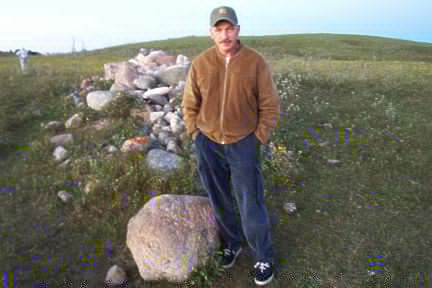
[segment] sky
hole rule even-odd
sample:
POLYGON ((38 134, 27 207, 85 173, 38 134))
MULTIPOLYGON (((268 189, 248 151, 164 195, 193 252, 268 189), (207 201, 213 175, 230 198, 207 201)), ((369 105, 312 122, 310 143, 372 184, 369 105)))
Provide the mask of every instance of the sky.
POLYGON ((10 0, 0 4, 0 52, 24 48, 43 53, 58 53, 71 52, 73 45, 78 52, 83 48, 90 50, 125 44, 190 36, 209 36, 209 18, 212 9, 222 5, 233 7, 236 11, 240 27, 240 36, 310 33, 328 33, 370 35, 432 43, 432 0, 259 0, 186 0, 182 1, 174 0, 124 0, 120 1, 106 0, 76 0, 72 1, 56 0, 28 0, 14 1, 10 0))

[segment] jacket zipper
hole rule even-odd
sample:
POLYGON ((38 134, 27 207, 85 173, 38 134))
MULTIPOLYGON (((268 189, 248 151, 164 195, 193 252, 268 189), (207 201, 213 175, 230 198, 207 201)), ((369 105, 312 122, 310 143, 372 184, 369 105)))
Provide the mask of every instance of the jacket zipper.
POLYGON ((224 141, 223 121, 224 115, 224 105, 226 93, 227 74, 227 71, 230 58, 228 57, 226 57, 225 60, 225 67, 224 84, 223 94, 222 103, 222 107, 220 124, 222 133, 222 144, 225 144, 224 141))

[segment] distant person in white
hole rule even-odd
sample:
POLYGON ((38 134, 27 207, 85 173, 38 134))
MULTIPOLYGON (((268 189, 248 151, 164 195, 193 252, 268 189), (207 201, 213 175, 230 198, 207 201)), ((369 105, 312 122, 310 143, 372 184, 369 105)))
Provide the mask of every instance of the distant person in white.
POLYGON ((21 69, 22 73, 26 73, 27 69, 28 57, 29 57, 28 52, 26 49, 22 48, 16 52, 16 55, 19 57, 21 69))

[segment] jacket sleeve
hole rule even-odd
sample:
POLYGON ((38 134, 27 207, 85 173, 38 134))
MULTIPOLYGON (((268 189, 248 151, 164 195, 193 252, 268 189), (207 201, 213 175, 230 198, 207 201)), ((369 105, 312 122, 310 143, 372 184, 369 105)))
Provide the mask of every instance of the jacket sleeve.
POLYGON ((259 67, 257 72, 258 88, 258 125, 255 134, 262 144, 267 144, 273 130, 277 125, 280 118, 280 97, 277 90, 276 86, 272 78, 272 74, 268 64, 267 64, 265 60, 262 60, 259 67))
POLYGON ((182 110, 183 118, 186 128, 186 133, 191 137, 194 132, 198 129, 196 125, 196 120, 200 110, 201 104, 201 95, 197 85, 196 78, 196 70, 193 61, 189 70, 184 90, 182 100, 181 106, 182 110))

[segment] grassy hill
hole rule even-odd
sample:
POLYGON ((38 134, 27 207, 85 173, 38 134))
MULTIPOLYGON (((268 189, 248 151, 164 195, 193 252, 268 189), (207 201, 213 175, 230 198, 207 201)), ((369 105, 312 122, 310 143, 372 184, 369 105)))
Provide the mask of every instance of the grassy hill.
MULTIPOLYGON (((393 287, 412 287, 419 284, 418 272, 431 272, 431 245, 432 233, 429 227, 432 213, 431 179, 429 171, 432 155, 429 148, 432 135, 430 110, 432 85, 432 44, 369 36, 322 34, 298 34, 277 36, 241 37, 242 41, 262 53, 271 64, 282 103, 282 118, 271 139, 277 148, 273 159, 263 161, 262 167, 265 178, 266 203, 273 222, 273 241, 279 271, 270 287, 379 287, 390 282, 393 287), (383 273, 368 277, 371 256, 384 258, 383 273), (288 201, 295 201, 299 210, 298 216, 287 216, 282 207, 288 201), (328 159, 340 159, 341 165, 330 165, 328 159), (289 158, 285 150, 293 151, 289 158)), ((59 169, 52 159, 52 150, 48 143, 50 134, 40 128, 40 123, 55 120, 65 121, 77 110, 65 96, 85 78, 94 74, 102 75, 104 63, 126 60, 136 55, 140 47, 162 49, 174 54, 183 54, 193 58, 212 44, 208 37, 186 37, 125 45, 81 53, 30 58, 30 74, 20 75, 17 57, 0 57, 0 186, 4 191, 17 190, 12 193, 0 192, 0 271, 12 271, 20 265, 28 264, 30 272, 17 272, 18 286, 29 287, 37 281, 47 280, 49 288, 66 279, 78 284, 86 278, 90 287, 101 287, 107 268, 116 263, 126 268, 131 287, 177 287, 166 282, 146 283, 141 279, 125 243, 127 222, 149 198, 149 192, 183 194, 197 194, 198 190, 193 180, 197 173, 195 163, 188 159, 186 168, 164 181, 143 168, 141 157, 119 155, 110 159, 99 158, 100 146, 106 142, 117 145, 124 139, 136 135, 136 126, 127 118, 117 116, 116 125, 103 133, 90 133, 80 129, 72 131, 83 144, 71 150, 72 159, 80 159, 69 169, 59 169), (112 256, 100 256, 92 273, 80 271, 82 257, 81 244, 112 240, 114 250, 112 256), (112 204, 112 194, 119 191, 130 193, 130 205, 127 210, 112 204), (85 184, 96 177, 104 184, 95 194, 86 195, 77 183, 85 184), (60 203, 56 195, 60 189, 74 194, 74 201, 66 205, 60 203), (41 267, 53 268, 44 272, 41 267), (41 258, 32 262, 32 256, 41 258), (56 272, 56 265, 63 267, 56 272)), ((233 270, 219 275, 212 265, 201 268, 193 277, 200 287, 212 286, 204 277, 217 281, 215 287, 249 287, 253 280, 247 275, 253 264, 252 256, 242 255, 233 270)), ((96 113, 83 109, 87 122, 114 115, 96 113)))

